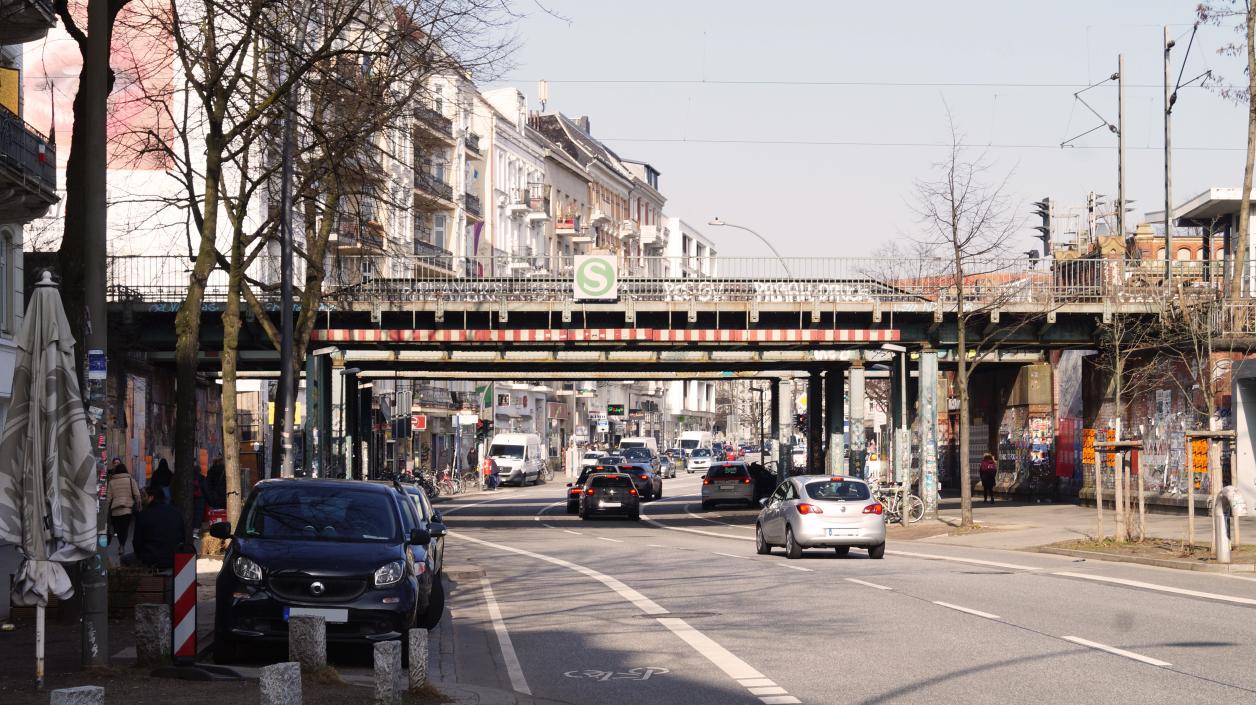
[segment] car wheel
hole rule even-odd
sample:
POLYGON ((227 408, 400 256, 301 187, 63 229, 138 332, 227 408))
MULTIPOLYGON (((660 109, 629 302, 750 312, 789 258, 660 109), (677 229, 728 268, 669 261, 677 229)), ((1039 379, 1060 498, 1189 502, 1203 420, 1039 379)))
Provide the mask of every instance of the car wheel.
POLYGON ((791 527, 787 527, 786 531, 785 542, 786 556, 790 559, 797 559, 802 557, 802 547, 797 542, 791 527))
POLYGON ((869 558, 874 559, 883 559, 885 552, 885 544, 884 543, 868 548, 868 554, 869 558))
POLYGON ((763 534, 761 525, 756 524, 756 533, 755 537, 756 543, 756 553, 763 555, 767 555, 771 553, 771 545, 768 544, 763 534))
POLYGON ((840 557, 846 556, 849 554, 850 546, 835 546, 834 549, 836 555, 840 557))
POLYGON ((659 499, 663 498, 663 492, 661 486, 658 491, 653 495, 654 499, 659 499))
POLYGON ((429 630, 436 627, 442 619, 445 606, 445 590, 442 582, 438 576, 434 578, 431 593, 426 611, 418 618, 418 627, 429 630))
POLYGON ((640 516, 639 512, 634 512, 628 516, 629 519, 633 521, 639 521, 641 517, 640 516))
POLYGON ((567 514, 575 514, 578 512, 578 508, 576 505, 568 504, 566 508, 567 514))

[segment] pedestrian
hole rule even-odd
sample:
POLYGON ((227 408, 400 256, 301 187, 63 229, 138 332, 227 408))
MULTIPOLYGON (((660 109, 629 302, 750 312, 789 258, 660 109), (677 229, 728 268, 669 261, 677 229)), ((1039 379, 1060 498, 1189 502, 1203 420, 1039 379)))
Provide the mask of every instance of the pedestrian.
POLYGON ((118 541, 118 551, 121 556, 126 543, 132 518, 142 502, 139 488, 128 470, 119 457, 114 457, 107 484, 107 500, 110 512, 111 525, 118 541))
POLYGON ((994 503, 994 490, 997 465, 993 456, 991 453, 985 453, 980 464, 979 469, 980 478, 983 489, 983 503, 994 503))
POLYGON ((211 509, 225 509, 226 493, 225 475, 226 475, 224 460, 220 455, 212 463, 205 478, 205 502, 211 509))
POLYGON ((177 510, 166 502, 164 492, 159 488, 150 485, 145 488, 144 497, 145 507, 136 520, 133 544, 136 559, 145 566, 164 570, 173 568, 173 556, 180 544, 184 542, 185 526, 182 518, 177 510))
POLYGON ((754 498, 756 502, 763 497, 769 496, 772 492, 774 488, 774 477, 766 471, 763 465, 758 462, 750 464, 749 470, 754 484, 754 498))
POLYGON ((483 472, 485 476, 485 486, 487 490, 492 491, 497 489, 500 483, 497 464, 491 456, 485 459, 483 463, 483 472))
POLYGON ((173 474, 166 460, 161 458, 149 481, 148 485, 162 490, 166 502, 169 503, 171 499, 171 488, 173 481, 173 474))

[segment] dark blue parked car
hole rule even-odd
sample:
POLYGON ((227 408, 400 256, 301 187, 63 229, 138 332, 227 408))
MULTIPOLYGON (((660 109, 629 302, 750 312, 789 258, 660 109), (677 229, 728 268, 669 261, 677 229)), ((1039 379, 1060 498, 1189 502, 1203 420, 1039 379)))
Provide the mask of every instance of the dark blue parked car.
POLYGON ((350 480, 284 479, 257 483, 234 530, 224 522, 211 526, 212 536, 232 539, 216 584, 215 661, 228 662, 236 658, 237 646, 248 642, 287 641, 287 618, 301 614, 324 616, 328 641, 365 643, 405 639, 411 626, 433 627, 439 621, 444 600, 432 600, 433 584, 441 591, 427 548, 434 532, 444 534, 443 524, 420 529, 413 503, 399 490, 390 486, 350 480))

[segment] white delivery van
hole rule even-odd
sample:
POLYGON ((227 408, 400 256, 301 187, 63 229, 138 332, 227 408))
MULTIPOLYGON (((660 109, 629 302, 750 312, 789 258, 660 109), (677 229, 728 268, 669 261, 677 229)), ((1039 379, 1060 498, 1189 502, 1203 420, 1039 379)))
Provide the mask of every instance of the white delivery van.
POLYGON ((618 444, 621 451, 631 448, 642 447, 647 448, 652 451, 653 455, 657 457, 659 453, 656 439, 652 437, 623 437, 618 444))
POLYGON ((712 435, 710 432, 698 431, 686 431, 681 433, 679 444, 686 457, 690 455, 695 448, 708 448, 712 447, 712 435))
POLYGON ((530 482, 539 483, 546 460, 539 435, 522 433, 500 433, 493 436, 488 455, 497 463, 499 480, 502 484, 516 483, 521 486, 530 482))

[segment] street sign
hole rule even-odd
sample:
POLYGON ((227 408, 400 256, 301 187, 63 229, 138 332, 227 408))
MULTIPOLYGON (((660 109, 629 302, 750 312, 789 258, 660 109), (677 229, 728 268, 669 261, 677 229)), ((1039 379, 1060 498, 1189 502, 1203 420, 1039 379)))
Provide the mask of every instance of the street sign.
POLYGON ((597 423, 597 432, 601 433, 605 433, 609 432, 609 422, 606 420, 599 420, 597 423))
POLYGON ((607 404, 607 414, 610 416, 625 416, 625 406, 622 404, 607 404))
POLYGON ((87 357, 88 367, 88 380, 105 380, 107 376, 107 364, 104 350, 93 349, 88 351, 87 357))
POLYGON ((618 299, 617 263, 615 257, 599 255, 577 255, 574 259, 573 293, 575 301, 614 301, 618 299))
POLYGON ((427 416, 424 414, 417 414, 412 417, 412 426, 414 431, 427 431, 427 416))

